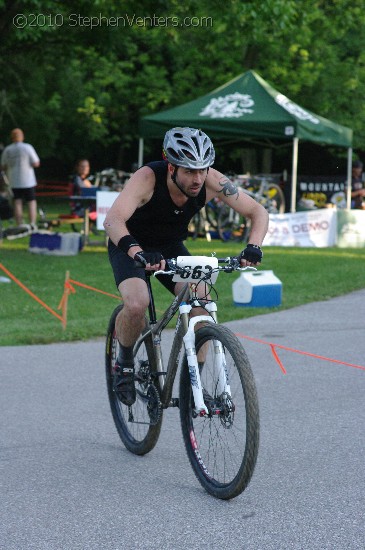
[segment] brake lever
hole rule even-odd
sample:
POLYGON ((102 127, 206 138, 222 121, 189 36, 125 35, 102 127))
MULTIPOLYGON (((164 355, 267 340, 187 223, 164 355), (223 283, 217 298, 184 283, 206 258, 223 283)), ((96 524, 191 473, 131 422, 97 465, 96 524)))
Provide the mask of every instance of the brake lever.
POLYGON ((160 274, 167 275, 171 275, 175 274, 175 271, 173 270, 168 271, 160 270, 156 270, 158 271, 154 271, 153 274, 154 277, 160 274))
POLYGON ((253 266, 246 266, 244 267, 238 267, 237 270, 240 271, 244 271, 248 270, 257 271, 257 268, 253 266))

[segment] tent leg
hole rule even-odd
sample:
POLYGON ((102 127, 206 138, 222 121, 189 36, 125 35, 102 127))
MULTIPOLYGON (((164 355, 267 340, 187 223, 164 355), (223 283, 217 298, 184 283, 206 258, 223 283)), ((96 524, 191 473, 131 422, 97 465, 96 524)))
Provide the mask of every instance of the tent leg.
POLYGON ((296 137, 294 137, 293 141, 293 145, 292 168, 292 180, 291 199, 291 203, 290 212, 294 213, 296 210, 296 200, 297 182, 297 178, 298 156, 298 147, 299 139, 296 137))
POLYGON ((143 156, 144 142, 143 138, 139 138, 139 143, 138 160, 138 168, 142 166, 143 164, 143 156))
POLYGON ((349 210, 351 209, 351 198, 352 176, 352 148, 348 148, 347 169, 347 181, 346 202, 346 209, 349 210))

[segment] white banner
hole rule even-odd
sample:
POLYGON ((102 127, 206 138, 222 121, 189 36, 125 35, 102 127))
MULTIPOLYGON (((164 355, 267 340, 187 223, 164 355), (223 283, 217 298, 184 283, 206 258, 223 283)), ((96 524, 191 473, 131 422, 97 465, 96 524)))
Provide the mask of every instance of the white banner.
POLYGON ((96 194, 97 223, 97 230, 104 230, 103 223, 107 213, 112 205, 119 194, 119 192, 98 191, 96 194))
POLYGON ((337 213, 335 209, 320 209, 316 210, 284 214, 269 214, 269 230, 264 240, 263 244, 267 246, 285 246, 308 247, 326 247, 335 245, 337 236, 337 213))
POLYGON ((338 212, 338 235, 337 246, 344 248, 365 248, 365 210, 354 210, 348 211, 342 210, 338 212))

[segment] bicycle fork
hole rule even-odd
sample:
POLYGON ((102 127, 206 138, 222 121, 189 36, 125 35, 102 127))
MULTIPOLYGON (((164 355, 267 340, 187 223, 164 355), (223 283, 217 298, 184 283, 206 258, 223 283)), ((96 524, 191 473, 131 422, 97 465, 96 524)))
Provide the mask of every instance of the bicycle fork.
MULTIPOLYGON (((215 302, 209 302, 205 307, 208 312, 213 316, 204 315, 193 317, 188 321, 188 316, 193 306, 183 303, 179 307, 183 321, 187 326, 186 334, 183 338, 189 371, 195 406, 195 412, 200 416, 204 416, 210 414, 204 402, 203 391, 195 345, 195 326, 197 323, 204 322, 216 323, 216 314, 217 308, 215 302)), ((224 351, 222 344, 219 340, 214 340, 214 368, 217 381, 216 393, 218 397, 224 393, 230 395, 230 389, 224 351)))

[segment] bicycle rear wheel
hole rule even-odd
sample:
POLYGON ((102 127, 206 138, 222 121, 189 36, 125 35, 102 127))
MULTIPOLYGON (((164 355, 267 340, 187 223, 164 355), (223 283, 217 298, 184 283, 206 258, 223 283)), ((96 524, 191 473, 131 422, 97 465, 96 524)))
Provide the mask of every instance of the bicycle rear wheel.
POLYGON ((106 353, 105 357, 107 390, 113 419, 120 438, 128 450, 137 455, 142 455, 151 451, 156 444, 160 433, 162 421, 162 411, 159 393, 159 385, 156 375, 156 366, 152 340, 148 337, 142 342, 138 349, 134 349, 135 363, 135 384, 137 397, 135 403, 131 406, 124 405, 119 399, 113 388, 113 374, 119 349, 119 343, 116 336, 115 325, 115 320, 124 305, 120 305, 114 310, 109 323, 106 342, 106 353))
POLYGON ((204 400, 209 412, 207 416, 197 416, 194 410, 194 402, 186 356, 182 367, 180 385, 180 418, 186 450, 194 472, 202 486, 212 495, 221 499, 229 499, 237 496, 246 488, 252 476, 256 464, 259 442, 259 414, 257 393, 251 368, 247 357, 240 343, 230 330, 223 326, 210 324, 196 331, 196 352, 202 349, 205 359, 201 372, 201 377, 204 400), (230 387, 230 393, 218 394, 217 388, 219 387, 216 346, 217 340, 221 343, 225 352, 226 370, 230 387))

